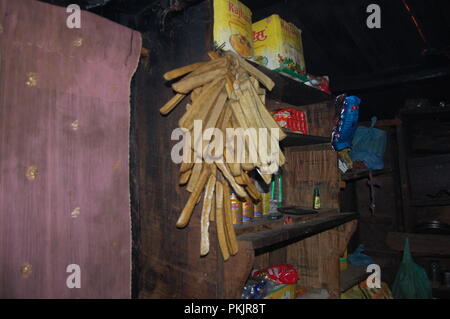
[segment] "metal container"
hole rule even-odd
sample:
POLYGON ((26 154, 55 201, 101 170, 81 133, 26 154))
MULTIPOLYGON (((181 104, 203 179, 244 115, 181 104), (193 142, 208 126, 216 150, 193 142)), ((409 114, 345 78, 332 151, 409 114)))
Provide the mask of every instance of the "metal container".
POLYGON ((242 203, 242 218, 244 223, 249 222, 251 222, 254 218, 254 212, 253 203, 250 198, 246 198, 245 200, 246 201, 242 203))
POLYGON ((257 218, 262 217, 263 213, 262 208, 262 202, 261 200, 258 202, 253 204, 254 212, 254 218, 257 218))
POLYGON ((242 222, 242 202, 239 200, 234 192, 232 192, 231 195, 230 200, 231 204, 232 220, 233 224, 241 224, 242 222))

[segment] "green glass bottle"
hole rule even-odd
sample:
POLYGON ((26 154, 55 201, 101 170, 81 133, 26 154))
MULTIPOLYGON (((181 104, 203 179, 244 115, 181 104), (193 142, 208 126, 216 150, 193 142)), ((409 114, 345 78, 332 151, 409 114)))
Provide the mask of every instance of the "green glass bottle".
POLYGON ((320 192, 319 188, 315 188, 314 190, 314 194, 313 209, 318 210, 316 209, 320 209, 321 205, 320 196, 320 192))

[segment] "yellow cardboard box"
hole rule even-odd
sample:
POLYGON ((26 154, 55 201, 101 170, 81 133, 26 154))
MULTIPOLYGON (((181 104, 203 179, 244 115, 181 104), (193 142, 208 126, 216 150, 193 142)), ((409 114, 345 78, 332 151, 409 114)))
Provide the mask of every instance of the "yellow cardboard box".
POLYGON ((218 46, 225 45, 221 48, 225 50, 232 50, 237 53, 246 58, 249 58, 253 56, 253 49, 252 16, 252 12, 243 4, 237 0, 214 0, 213 4, 214 8, 214 21, 213 34, 214 40, 218 46))
POLYGON ((291 23, 286 22, 279 15, 275 14, 252 24, 253 34, 254 60, 258 63, 267 67, 267 68, 281 72, 298 79, 307 80, 305 73, 306 72, 301 35, 301 30, 291 23))

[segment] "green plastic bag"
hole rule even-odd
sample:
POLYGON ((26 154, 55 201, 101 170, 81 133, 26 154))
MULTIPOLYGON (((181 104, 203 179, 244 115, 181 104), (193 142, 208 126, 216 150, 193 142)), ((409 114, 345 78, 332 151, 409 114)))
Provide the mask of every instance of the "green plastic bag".
POLYGON ((392 291, 395 298, 398 299, 432 299, 432 287, 425 270, 414 262, 410 252, 409 239, 406 237, 404 245, 403 257, 393 285, 392 291))

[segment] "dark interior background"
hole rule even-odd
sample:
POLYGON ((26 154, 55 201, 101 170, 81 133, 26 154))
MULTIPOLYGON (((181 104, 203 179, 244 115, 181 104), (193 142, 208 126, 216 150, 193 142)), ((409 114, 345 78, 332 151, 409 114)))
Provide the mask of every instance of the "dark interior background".
MULTIPOLYGON (((401 200, 401 190, 409 187, 404 180, 418 178, 414 169, 401 173, 400 165, 423 165, 414 161, 416 157, 429 164, 428 171, 434 169, 425 182, 421 177, 420 184, 434 193, 441 190, 448 178, 442 171, 449 167, 448 155, 444 160, 432 156, 450 153, 450 89, 450 0, 241 0, 252 10, 254 22, 275 13, 301 29, 307 71, 314 75, 329 75, 332 93, 356 94, 361 98, 360 121, 368 121, 374 114, 380 119, 394 119, 406 106, 427 105, 430 110, 442 109, 437 113, 409 115, 402 118, 405 137, 401 142, 396 128, 388 128, 389 140, 384 162, 389 172, 376 178, 381 187, 377 194, 377 215, 372 216, 368 207, 369 193, 366 178, 349 183, 343 195, 344 211, 357 211, 361 215, 358 232, 353 243, 365 243, 369 255, 377 257, 383 265, 388 283, 392 283, 401 255, 392 251, 385 243, 386 233, 393 231, 412 231, 417 221, 433 218, 450 223, 450 197, 445 199, 447 206, 433 207, 413 207, 401 200), (369 29, 366 24, 367 15, 366 8, 373 2, 381 7, 381 29, 369 29), (423 33, 422 38, 405 4, 415 16, 423 33), (403 151, 404 164, 397 160, 403 151), (407 146, 402 152, 402 144, 407 146)), ((147 105, 153 105, 168 94, 165 90, 159 97, 145 95, 147 84, 162 89, 161 74, 175 63, 185 64, 199 60, 198 47, 204 47, 207 40, 198 36, 192 44, 187 40, 190 27, 193 34, 203 34, 203 25, 212 25, 213 21, 199 21, 198 3, 203 0, 79 0, 44 0, 50 3, 65 6, 77 2, 82 8, 142 32, 144 46, 152 50, 144 62, 145 66, 136 76, 141 86, 132 85, 132 122, 139 124, 132 127, 131 136, 146 137, 159 130, 148 123, 150 117, 143 119, 138 116, 136 106, 147 110, 147 105), (139 91, 146 99, 139 100, 139 91)), ((139 169, 146 167, 143 171, 154 172, 154 168, 166 165, 149 155, 150 151, 131 138, 131 174, 133 229, 133 259, 139 256, 139 207, 153 206, 139 202, 138 193, 147 194, 147 184, 139 191, 136 179, 139 169)), ((141 263, 134 261, 133 295, 138 296, 143 284, 139 279, 141 263)), ((429 260, 423 258, 416 261, 429 270, 429 260)), ((447 257, 440 265, 450 270, 450 262, 447 257)), ((356 247, 350 246, 349 252, 356 247)))
MULTIPOLYGON (((253 11, 253 20, 256 21, 277 12, 283 19, 293 23, 301 29, 307 72, 316 75, 329 75, 332 92, 336 94, 343 93, 356 94, 362 98, 361 119, 368 120, 373 114, 382 119, 394 117, 405 103, 406 99, 415 98, 429 98, 432 104, 437 104, 442 101, 449 102, 450 66, 450 1, 441 0, 295 0, 241 0, 253 11), (373 2, 381 7, 381 29, 369 29, 365 23, 369 15, 366 11, 367 6, 373 2), (411 12, 416 18, 425 39, 421 37, 418 29, 411 18, 411 12), (410 7, 410 12, 406 9, 405 4, 410 7)), ((155 0, 44 0, 47 2, 63 6, 73 3, 79 4, 81 8, 95 13, 145 33, 158 23, 162 33, 170 34, 174 29, 172 23, 183 23, 183 19, 174 19, 177 15, 189 20, 189 10, 203 0, 155 0)))

